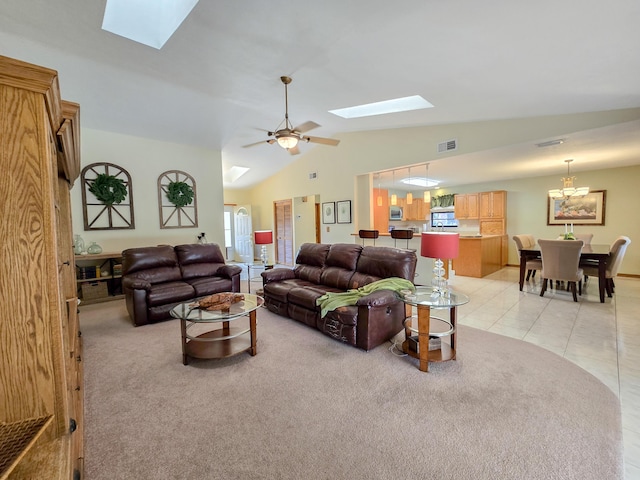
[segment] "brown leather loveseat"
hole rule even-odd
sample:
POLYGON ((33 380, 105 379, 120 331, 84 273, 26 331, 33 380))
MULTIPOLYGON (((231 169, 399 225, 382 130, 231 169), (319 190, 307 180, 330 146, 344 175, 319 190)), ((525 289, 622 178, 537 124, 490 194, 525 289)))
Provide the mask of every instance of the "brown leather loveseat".
POLYGON ((355 306, 344 306, 328 312, 325 317, 321 318, 321 308, 316 305, 316 300, 327 292, 341 292, 358 288, 378 280, 391 277, 399 277, 413 282, 417 260, 415 251, 387 247, 363 246, 355 244, 317 244, 307 243, 302 245, 298 253, 294 269, 276 268, 262 273, 265 304, 272 312, 289 317, 313 327, 338 340, 368 351, 388 340, 403 329, 402 321, 405 317, 405 306, 396 292, 389 290, 379 290, 360 298, 355 306))
POLYGON ((149 247, 132 248, 123 251, 123 272, 122 283, 127 309, 134 325, 138 326, 171 318, 169 312, 176 304, 215 293, 226 292, 239 292, 241 267, 234 265, 227 265, 218 244, 186 244, 173 247, 168 245, 149 247))

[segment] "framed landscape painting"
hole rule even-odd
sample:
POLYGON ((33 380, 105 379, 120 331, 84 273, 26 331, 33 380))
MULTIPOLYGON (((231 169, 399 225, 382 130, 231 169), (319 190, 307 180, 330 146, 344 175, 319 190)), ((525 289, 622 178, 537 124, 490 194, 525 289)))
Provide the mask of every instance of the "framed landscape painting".
POLYGON ((583 197, 554 199, 548 197, 548 218, 547 225, 562 225, 566 224, 581 225, 605 225, 606 195, 606 190, 595 190, 583 197))
POLYGON ((336 222, 335 217, 335 202, 326 202, 322 204, 322 220, 323 224, 333 224, 336 222))

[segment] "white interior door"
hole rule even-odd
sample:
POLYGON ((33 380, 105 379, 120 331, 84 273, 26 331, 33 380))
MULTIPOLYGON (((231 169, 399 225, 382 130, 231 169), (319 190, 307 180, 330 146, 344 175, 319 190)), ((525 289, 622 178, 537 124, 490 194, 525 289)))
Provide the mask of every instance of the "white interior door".
POLYGON ((252 263, 254 259, 253 250, 252 230, 251 207, 249 206, 236 206, 234 210, 235 242, 234 244, 235 250, 234 260, 245 263, 252 263))

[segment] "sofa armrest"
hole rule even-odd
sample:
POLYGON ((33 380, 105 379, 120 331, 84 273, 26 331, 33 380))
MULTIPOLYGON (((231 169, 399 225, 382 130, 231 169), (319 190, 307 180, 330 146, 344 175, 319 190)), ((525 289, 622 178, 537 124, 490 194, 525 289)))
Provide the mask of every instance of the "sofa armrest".
POLYGON ((390 305, 394 304, 401 300, 397 293, 391 290, 379 290, 360 298, 357 302, 358 307, 359 306, 378 307, 390 305))
POLYGON ((150 282, 136 278, 124 277, 122 281, 122 285, 124 289, 137 290, 150 290, 151 286, 150 282))
POLYGON ((234 275, 240 275, 242 271, 241 267, 237 265, 230 265, 226 264, 222 266, 221 266, 216 273, 219 275, 221 275, 229 278, 233 278, 234 275))
POLYGON ((276 268, 268 270, 261 273, 263 280, 263 286, 270 282, 279 281, 296 278, 295 273, 292 269, 284 268, 276 268))

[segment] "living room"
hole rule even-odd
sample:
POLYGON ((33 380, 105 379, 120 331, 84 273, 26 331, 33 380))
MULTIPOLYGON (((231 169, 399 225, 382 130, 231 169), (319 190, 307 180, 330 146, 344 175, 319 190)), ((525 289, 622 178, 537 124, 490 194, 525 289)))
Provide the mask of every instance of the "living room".
MULTIPOLYGON (((0 8, 2 54, 58 71, 62 98, 80 103, 82 167, 99 162, 115 163, 131 174, 136 228, 120 230, 85 230, 81 181, 71 188, 72 232, 112 253, 132 247, 195 242, 202 231, 210 242, 224 245, 224 204, 251 206, 253 230, 274 228, 274 201, 312 196, 319 202, 351 201, 353 222, 320 225, 321 243, 353 243, 358 229, 371 227, 373 172, 429 163, 430 176, 444 178, 438 194, 506 190, 508 236, 526 232, 541 238, 556 238, 565 227, 547 224, 547 191, 560 186, 571 141, 540 163, 538 171, 509 176, 481 177, 468 166, 503 150, 559 138, 603 138, 603 133, 621 129, 637 133, 640 122, 635 55, 620 50, 619 59, 609 55, 618 35, 598 33, 603 53, 578 61, 585 69, 560 68, 581 41, 592 43, 594 24, 602 22, 632 44, 638 36, 630 24, 636 10, 624 1, 614 15, 574 3, 558 12, 547 48, 510 67, 516 36, 522 49, 532 48, 532 35, 519 34, 521 16, 549 19, 542 6, 515 8, 495 3, 479 13, 475 5, 427 5, 410 1, 406 6, 331 3, 304 17, 283 3, 267 7, 252 2, 245 18, 226 31, 222 21, 230 6, 199 5, 183 26, 215 32, 210 48, 186 48, 201 36, 177 38, 158 51, 100 31, 103 4, 84 6, 62 0, 36 6, 13 0, 0 8), (379 119, 333 123, 328 108, 347 105, 358 90, 364 90, 373 77, 399 95, 431 90, 436 109, 395 115, 388 125, 379 119), (458 41, 441 24, 402 60, 385 49, 376 60, 357 64, 348 50, 318 46, 349 41, 379 44, 383 36, 414 45, 400 34, 405 23, 418 31, 427 18, 452 18, 462 12, 476 35, 458 41), (161 229, 158 211, 158 176, 179 167, 197 180, 198 227, 161 229), (289 100, 293 122, 318 120, 318 135, 339 139, 338 147, 303 144, 295 157, 271 143, 262 128, 273 128, 284 112, 279 74, 293 75, 289 100), (496 53, 486 53, 484 64, 471 54, 464 66, 438 66, 438 78, 429 84, 430 72, 413 75, 405 66, 462 53, 483 37, 496 53), (231 60, 217 56, 215 65, 207 63, 207 50, 221 51, 230 36, 238 39, 251 61, 235 50, 228 55, 238 62, 242 80, 227 74, 231 60), (467 113, 440 115, 453 95, 443 85, 467 92, 467 113), (585 12, 583 33, 574 39, 560 35, 578 12, 585 12), (473 77, 505 65, 512 75, 476 81, 486 89, 473 92, 473 77), (540 56, 553 45, 563 46, 551 66, 538 76, 540 56), (261 25, 263 16, 276 26, 250 39, 247 25, 261 25), (438 154, 437 143, 454 138, 459 142, 456 152, 438 154), (226 174, 235 165, 251 167, 246 176, 232 182, 226 174), (178 59, 188 51, 198 60, 188 68, 178 59), (500 18, 502 12, 508 20, 487 24, 476 19, 500 18), (337 15, 329 36, 321 26, 337 15), (438 45, 456 43, 459 49, 440 51, 438 45), (516 116, 504 106, 511 101, 518 107, 516 116), (529 83, 546 84, 542 92, 531 89, 529 83), (510 37, 492 36, 491 25, 510 37), (46 24, 53 18, 60 22, 57 30, 46 24), (464 178, 447 179, 452 169, 464 178), (265 144, 242 148, 263 138, 265 144), (468 99, 483 98, 481 106, 468 99), (323 62, 332 63, 323 75, 323 62)), ((517 252, 509 241, 508 268, 479 283, 459 277, 456 284, 473 298, 468 308, 461 310, 461 357, 424 375, 407 358, 397 359, 382 346, 367 354, 346 347, 264 313, 256 357, 239 356, 228 362, 203 362, 187 367, 180 363, 177 325, 172 321, 133 329, 121 302, 80 307, 80 323, 85 330, 85 373, 93 392, 86 406, 87 420, 133 412, 132 404, 148 399, 145 409, 167 415, 146 418, 153 427, 139 440, 133 414, 128 424, 87 424, 87 464, 95 478, 108 478, 111 471, 140 463, 130 478, 175 478, 177 474, 148 466, 158 452, 180 465, 194 450, 171 451, 169 430, 192 429, 193 437, 180 431, 183 448, 192 449, 194 438, 211 459, 227 447, 219 472, 208 462, 183 474, 183 478, 264 478, 268 473, 285 478, 342 478, 353 460, 361 467, 350 478, 390 478, 398 464, 398 451, 376 451, 388 447, 379 432, 395 432, 398 424, 382 425, 382 420, 403 407, 402 390, 412 382, 421 384, 410 392, 427 398, 430 381, 444 399, 449 388, 474 397, 486 393, 482 416, 495 417, 497 433, 501 419, 519 419, 543 409, 544 401, 519 404, 525 416, 504 411, 515 401, 504 388, 502 403, 478 382, 473 392, 453 383, 455 379, 470 383, 486 364, 488 372, 511 378, 513 371, 495 366, 501 355, 480 356, 479 349, 513 352, 513 327, 488 316, 499 303, 537 316, 528 333, 532 339, 538 325, 572 319, 575 330, 598 317, 605 318, 607 343, 613 327, 616 363, 633 362, 639 352, 631 321, 640 273, 640 251, 632 244, 625 258, 615 296, 600 306, 591 283, 579 306, 569 306, 560 292, 541 307, 535 291, 517 293, 517 252), (233 412, 223 434, 234 440, 226 446, 212 430, 195 431, 204 420, 196 417, 181 425, 171 413, 187 405, 199 409, 213 396, 223 410, 237 404, 250 406, 233 412), (352 432, 328 428, 349 419, 359 399, 352 390, 341 405, 330 393, 341 377, 352 379, 351 360, 365 382, 355 384, 374 414, 356 417, 372 429, 353 426, 352 432), (282 463, 287 453, 278 450, 287 433, 315 452, 298 451, 291 457, 309 469, 301 473, 294 465, 282 463), (363 443, 366 455, 353 448, 343 460, 326 442, 363 443), (339 422, 331 423, 331 407, 315 418, 313 410, 333 401, 339 422), (242 446, 257 424, 274 430, 260 430, 250 450, 242 446), (386 381, 378 386, 367 362, 377 362, 386 381), (291 329, 298 343, 290 352, 281 332, 291 329), (96 433, 105 429, 121 439, 102 444, 96 433), (234 462, 249 451, 251 459, 229 477, 234 462), (314 377, 322 359, 335 371, 314 377), (152 368, 155 363, 176 375, 170 379, 152 368), (249 379, 257 388, 241 388, 238 378, 249 379), (229 396, 214 389, 218 375, 229 396), (100 362, 114 365, 112 373, 98 368, 100 362), (94 400, 100 395, 110 400, 98 408, 94 400), (251 462, 256 459, 267 465, 262 473, 251 462), (167 399, 159 392, 177 386, 167 399), (503 333, 497 340, 482 329, 503 333), (305 347, 318 356, 305 360, 305 347), (310 399, 311 410, 297 402, 310 399), (111 351, 101 351, 101 338, 111 351), (322 394, 309 394, 321 384, 322 394)), ((602 385, 591 385, 590 369, 608 347, 597 343, 583 356, 594 360, 581 365, 567 348, 546 344, 542 350, 527 339, 513 365, 519 369, 531 369, 528 360, 541 358, 544 365, 531 375, 545 387, 545 376, 570 359, 583 367, 579 374, 569 366, 566 390, 552 386, 547 395, 565 399, 576 376, 596 398, 603 384, 623 402, 612 407, 605 392, 600 399, 613 428, 600 433, 611 444, 595 471, 554 472, 558 478, 588 478, 598 472, 601 478, 640 478, 637 457, 640 429, 634 409, 639 403, 637 375, 602 374, 602 385)), ((606 219, 603 225, 575 227, 594 234, 594 243, 609 244, 621 234, 640 239, 640 226, 631 212, 639 202, 640 154, 624 160, 613 154, 592 158, 576 156, 572 169, 578 184, 606 192, 606 219)), ((442 478, 531 478, 555 478, 548 465, 561 465, 561 458, 530 457, 516 468, 529 443, 545 449, 545 433, 527 430, 529 436, 492 438, 481 427, 469 435, 467 470, 436 470, 442 478), (484 440, 496 453, 502 443, 517 446, 495 462, 505 470, 477 470, 484 440)), ((448 417, 443 402, 439 425, 462 437, 474 411, 455 401, 457 418, 448 417)), ((592 417, 568 413, 560 437, 570 443, 573 424, 592 417)), ((424 474, 430 463, 419 452, 408 469, 415 477, 424 474)), ((577 442, 569 455, 576 466, 593 445, 577 442)), ((612 135, 591 150, 614 149, 617 136, 612 135)), ((435 426, 422 425, 412 431, 419 442, 435 426)), ((450 469, 449 459, 461 457, 431 450, 450 469)), ((430 417, 417 397, 405 401, 430 417)), ((596 430, 576 427, 582 441, 596 430)), ((542 336, 565 335, 547 325, 542 336)), ((531 400, 537 395, 528 385, 521 397, 531 400)), ((586 335, 605 338, 597 325, 586 335)), ((545 7, 556 12, 559 7, 551 2, 545 7)), ((526 164, 515 156, 510 164, 526 164)))

